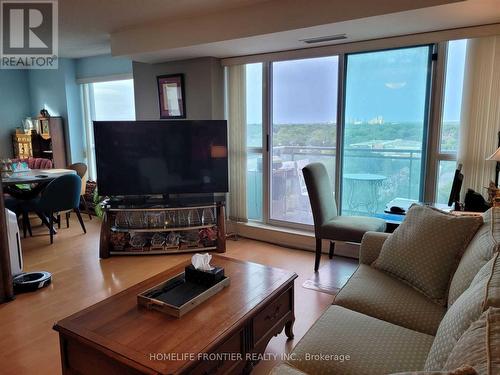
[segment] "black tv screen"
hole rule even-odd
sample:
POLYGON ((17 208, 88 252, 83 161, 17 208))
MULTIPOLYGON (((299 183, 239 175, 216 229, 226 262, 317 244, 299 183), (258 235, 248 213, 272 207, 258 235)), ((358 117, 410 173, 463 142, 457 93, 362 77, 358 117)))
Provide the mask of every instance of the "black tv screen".
POLYGON ((176 120, 172 121, 94 121, 94 132, 97 172, 98 194, 110 196, 197 193, 215 193, 228 191, 227 124, 225 120, 190 121, 186 120, 176 120))

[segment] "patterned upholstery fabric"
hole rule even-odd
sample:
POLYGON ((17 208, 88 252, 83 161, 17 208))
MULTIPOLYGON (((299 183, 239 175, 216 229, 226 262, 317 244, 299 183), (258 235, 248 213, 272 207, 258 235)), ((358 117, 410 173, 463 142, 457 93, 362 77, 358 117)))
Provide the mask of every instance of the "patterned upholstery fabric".
POLYGON ((288 363, 300 370, 310 374, 338 374, 375 375, 407 370, 413 371, 422 369, 428 352, 433 342, 433 336, 427 335, 385 322, 375 318, 334 305, 328 308, 297 345, 293 351, 293 359, 288 363), (320 358, 323 353, 338 356, 331 358, 320 358))
POLYGON ((473 323, 457 342, 448 358, 444 367, 446 369, 454 368, 459 364, 466 364, 474 367, 479 374, 500 374, 500 309, 492 307, 485 311, 478 320, 473 323))
POLYGON ((435 335, 441 321, 446 311, 444 307, 433 302, 415 289, 383 272, 366 265, 361 264, 353 275, 335 298, 333 303, 379 319, 427 334, 435 335))
POLYGON ((491 275, 489 277, 487 289, 485 298, 483 304, 483 309, 485 310, 490 307, 500 307, 500 255, 497 253, 495 256, 496 260, 494 265, 492 271, 491 275))
POLYGON ((390 374, 393 375, 478 375, 478 374, 474 368, 469 366, 461 366, 461 367, 453 370, 447 371, 428 371, 408 372, 394 374, 390 374))
POLYGON ((365 264, 369 265, 375 261, 378 257, 380 253, 382 246, 385 241, 390 235, 389 233, 371 232, 367 232, 363 237, 361 243, 359 251, 359 261, 361 264, 365 264))
POLYGON ((472 280, 482 266, 488 262, 499 248, 500 238, 500 208, 492 208, 483 214, 483 219, 484 223, 469 244, 465 252, 451 281, 448 298, 448 306, 451 306, 456 300, 469 286, 472 280))
POLYGON ((482 223, 481 217, 451 215, 427 206, 414 205, 409 209, 404 221, 384 243, 378 259, 373 263, 374 267, 389 273, 403 280, 419 290, 429 297, 446 305, 446 295, 451 276, 456 267, 459 258, 477 230, 482 223))
POLYGON ((27 162, 29 168, 32 169, 50 169, 53 167, 52 162, 51 160, 43 158, 35 158, 31 157, 27 159, 12 159, 12 162, 27 162))
POLYGON ((471 283, 470 287, 462 294, 448 310, 443 319, 439 327, 434 341, 425 365, 425 370, 441 370, 444 366, 448 357, 458 340, 471 324, 479 318, 483 311, 489 307, 488 302, 488 295, 491 295, 490 301, 496 299, 495 290, 489 292, 488 287, 491 279, 498 279, 500 272, 500 259, 497 252, 492 260, 483 266, 471 283))
POLYGON ((302 375, 307 374, 297 369, 286 364, 279 364, 279 365, 273 368, 269 374, 270 375, 302 375))

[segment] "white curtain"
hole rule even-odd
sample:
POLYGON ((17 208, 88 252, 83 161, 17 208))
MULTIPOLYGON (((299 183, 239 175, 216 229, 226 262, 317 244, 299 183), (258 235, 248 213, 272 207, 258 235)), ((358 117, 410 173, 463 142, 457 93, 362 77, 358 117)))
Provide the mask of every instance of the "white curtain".
POLYGON ((245 65, 236 65, 227 67, 227 108, 228 130, 229 154, 229 202, 228 207, 230 219, 236 221, 247 221, 246 186, 246 172, 247 154, 246 131, 246 70, 245 65))
POLYGON ((495 151, 498 146, 498 133, 500 129, 500 36, 495 36, 468 40, 467 48, 461 118, 460 143, 458 161, 463 164, 464 179, 463 184, 463 193, 469 187, 484 195, 485 191, 484 187, 488 186, 489 181, 495 179, 495 162, 484 160, 495 151))

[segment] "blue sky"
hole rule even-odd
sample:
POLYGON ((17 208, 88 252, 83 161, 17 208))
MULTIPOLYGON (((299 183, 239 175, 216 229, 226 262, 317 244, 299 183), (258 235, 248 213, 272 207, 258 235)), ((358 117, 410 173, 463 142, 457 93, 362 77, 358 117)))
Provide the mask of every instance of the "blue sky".
MULTIPOLYGON (((427 47, 394 50, 348 55, 346 95, 346 119, 367 121, 381 115, 386 122, 422 121, 424 114, 428 53, 427 47)), ((336 116, 338 57, 326 57, 310 59, 278 62, 273 63, 273 123, 314 123, 335 122, 336 116)), ((450 42, 448 54, 447 70, 449 78, 446 85, 443 117, 445 121, 459 121, 466 42, 463 40, 450 42)), ((262 64, 249 64, 247 68, 247 123, 260 123, 262 115, 262 64)))

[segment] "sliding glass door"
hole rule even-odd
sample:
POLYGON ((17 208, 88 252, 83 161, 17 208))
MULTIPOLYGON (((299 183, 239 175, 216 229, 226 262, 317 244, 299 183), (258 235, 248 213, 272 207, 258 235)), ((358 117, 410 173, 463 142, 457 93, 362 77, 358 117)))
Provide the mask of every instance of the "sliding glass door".
POLYGON ((272 108, 270 136, 270 156, 269 169, 270 173, 269 210, 270 220, 295 224, 313 224, 308 195, 301 169, 310 162, 321 162, 325 164, 333 187, 335 178, 337 98, 338 56, 328 57, 275 62, 271 64, 272 80, 272 108))
POLYGON ((428 102, 432 56, 432 46, 416 47, 346 55, 345 101, 342 172, 341 184, 342 192, 342 214, 347 215, 374 215, 381 214, 388 203, 396 199, 421 199, 423 190, 423 174, 428 114, 428 102))

